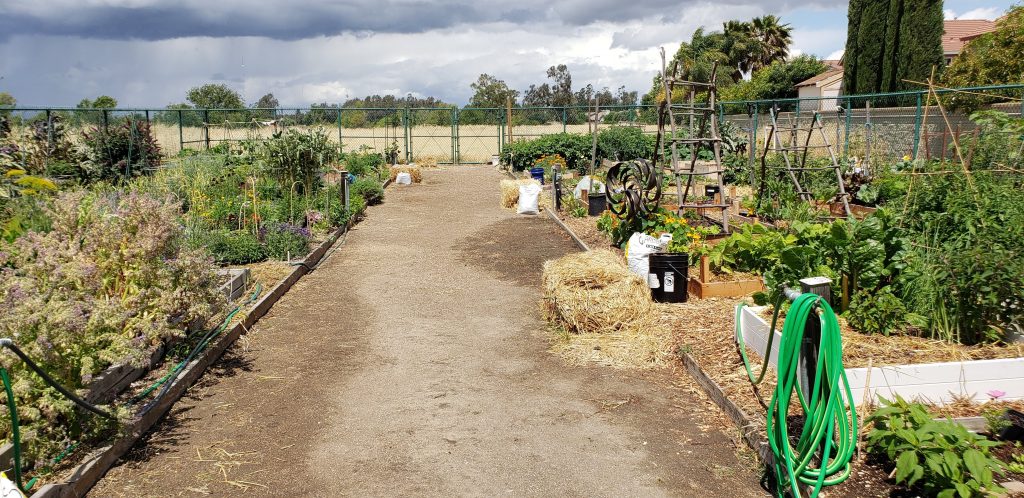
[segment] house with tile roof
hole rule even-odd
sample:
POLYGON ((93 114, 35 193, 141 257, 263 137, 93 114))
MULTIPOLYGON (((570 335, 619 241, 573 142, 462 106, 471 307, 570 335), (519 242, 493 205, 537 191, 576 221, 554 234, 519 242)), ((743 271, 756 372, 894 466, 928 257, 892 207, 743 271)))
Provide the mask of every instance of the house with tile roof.
POLYGON ((835 110, 837 105, 837 97, 841 94, 843 79, 843 68, 841 60, 827 60, 822 61, 829 66, 826 71, 797 84, 798 96, 801 100, 801 110, 835 110))
POLYGON ((945 61, 947 66, 952 63, 953 59, 962 51, 967 42, 984 34, 994 31, 996 28, 996 21, 982 20, 946 20, 944 23, 944 34, 942 39, 942 43, 945 61))
MULTIPOLYGON (((801 101, 801 110, 835 110, 837 105, 837 97, 842 94, 843 74, 842 60, 836 61, 824 61, 830 68, 824 72, 797 84, 798 95, 800 99, 809 99, 801 101)), ((965 45, 971 40, 996 29, 996 21, 984 20, 955 20, 944 20, 944 33, 942 41, 945 62, 947 66, 961 53, 965 45)))

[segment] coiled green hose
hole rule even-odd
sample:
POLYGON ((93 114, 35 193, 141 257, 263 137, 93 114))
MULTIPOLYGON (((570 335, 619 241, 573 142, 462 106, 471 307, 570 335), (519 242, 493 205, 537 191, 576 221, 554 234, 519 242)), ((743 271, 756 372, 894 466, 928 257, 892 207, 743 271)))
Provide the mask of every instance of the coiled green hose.
MULTIPOLYGON (((814 487, 809 496, 818 496, 822 487, 839 484, 849 477, 851 470, 850 462, 854 453, 858 433, 855 406, 843 365, 840 329, 835 314, 829 304, 813 293, 805 293, 795 299, 784 322, 778 356, 778 380, 767 412, 767 435, 774 458, 773 466, 777 480, 776 496, 784 496, 785 492, 798 497, 800 484, 814 487), (814 380, 807 399, 799 388, 801 347, 808 318, 817 306, 820 311, 821 334, 814 380), (787 421, 794 390, 805 415, 804 422, 795 447, 791 444, 787 421)), ((775 326, 781 303, 776 304, 761 372, 755 378, 746 354, 740 324, 741 305, 737 308, 736 335, 742 359, 750 381, 756 385, 763 380, 774 337, 775 326)))

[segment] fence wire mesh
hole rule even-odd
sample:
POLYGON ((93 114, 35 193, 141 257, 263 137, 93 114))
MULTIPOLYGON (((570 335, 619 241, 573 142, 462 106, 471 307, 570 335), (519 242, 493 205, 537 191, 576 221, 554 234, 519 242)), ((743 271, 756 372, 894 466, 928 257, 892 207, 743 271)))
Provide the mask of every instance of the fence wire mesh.
MULTIPOLYGON (((398 157, 411 161, 429 157, 441 163, 478 163, 490 161, 508 143, 558 133, 588 133, 596 120, 602 129, 614 126, 633 126, 652 134, 657 132, 656 106, 602 106, 596 113, 588 106, 487 108, 340 108, 336 104, 309 108, 279 109, 128 109, 0 108, 0 131, 50 147, 63 139, 78 146, 95 130, 126 126, 133 131, 148 126, 163 158, 174 156, 186 149, 205 150, 226 143, 265 138, 290 130, 324 129, 347 152, 366 150, 378 152, 397 149, 398 157)), ((945 111, 943 115, 925 90, 891 94, 719 103, 717 109, 724 131, 736 140, 745 141, 749 164, 753 166, 767 147, 774 145, 774 137, 770 140, 773 110, 778 138, 782 144, 805 143, 816 146, 830 144, 840 160, 869 165, 890 163, 907 156, 934 159, 951 157, 954 141, 970 141, 978 128, 969 118, 972 111, 991 108, 1021 117, 1024 84, 966 89, 937 89, 945 111), (806 136, 817 117, 822 130, 806 136)), ((46 170, 60 170, 60 157, 47 157, 46 170)), ((814 147, 812 154, 825 154, 824 149, 814 147)))

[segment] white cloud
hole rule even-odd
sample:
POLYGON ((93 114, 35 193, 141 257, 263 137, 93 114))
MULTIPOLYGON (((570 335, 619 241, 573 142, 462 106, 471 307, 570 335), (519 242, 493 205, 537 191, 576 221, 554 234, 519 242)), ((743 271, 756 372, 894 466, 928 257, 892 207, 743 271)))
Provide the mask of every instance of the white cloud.
POLYGON ((1003 10, 996 7, 978 7, 960 14, 950 9, 944 9, 944 17, 948 20, 954 19, 965 20, 978 20, 982 19, 989 20, 995 20, 1003 14, 1003 10))
POLYGON ((824 58, 827 60, 840 60, 843 56, 845 52, 845 49, 841 49, 830 53, 829 55, 824 58))

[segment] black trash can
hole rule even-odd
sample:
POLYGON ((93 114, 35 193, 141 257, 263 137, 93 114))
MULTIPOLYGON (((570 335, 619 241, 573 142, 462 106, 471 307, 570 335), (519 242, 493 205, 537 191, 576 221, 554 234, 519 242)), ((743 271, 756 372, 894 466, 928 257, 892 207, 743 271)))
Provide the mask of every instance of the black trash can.
POLYGON ((588 216, 599 216, 607 209, 607 200, 604 193, 590 193, 588 196, 588 216))
POLYGON ((675 253, 654 253, 649 256, 649 263, 648 284, 651 289, 651 295, 654 302, 673 303, 679 303, 686 302, 688 297, 688 255, 675 253))

